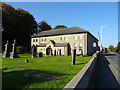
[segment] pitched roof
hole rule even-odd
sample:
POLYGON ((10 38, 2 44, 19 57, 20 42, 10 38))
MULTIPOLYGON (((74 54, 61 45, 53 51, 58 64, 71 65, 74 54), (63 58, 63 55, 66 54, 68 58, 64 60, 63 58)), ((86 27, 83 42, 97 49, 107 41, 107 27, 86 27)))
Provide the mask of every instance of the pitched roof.
POLYGON ((37 46, 43 47, 46 47, 47 43, 39 43, 41 44, 37 46))
POLYGON ((64 47, 68 45, 68 43, 55 43, 55 47, 64 47))
MULTIPOLYGON (((64 47, 68 45, 68 43, 55 43, 55 47, 64 47)), ((40 43, 41 44, 37 46, 39 47, 46 47, 47 43, 40 43)))
POLYGON ((50 30, 39 32, 38 34, 31 36, 34 37, 41 36, 45 36, 58 35, 71 34, 75 33, 79 33, 82 32, 80 33, 85 32, 89 32, 81 28, 77 27, 71 27, 73 28, 68 28, 58 29, 50 30))
POLYGON ((42 31, 35 35, 30 36, 33 37, 37 37, 50 36, 62 35, 71 34, 83 33, 87 33, 91 34, 94 38, 98 40, 97 38, 96 38, 88 31, 78 27, 73 27, 69 28, 57 29, 52 30, 42 31))

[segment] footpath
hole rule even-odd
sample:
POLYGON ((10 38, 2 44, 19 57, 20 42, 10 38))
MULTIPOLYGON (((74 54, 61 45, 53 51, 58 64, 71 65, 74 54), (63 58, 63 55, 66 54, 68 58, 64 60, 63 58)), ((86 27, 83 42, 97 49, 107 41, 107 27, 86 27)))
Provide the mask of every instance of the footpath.
POLYGON ((118 82, 115 77, 113 73, 110 68, 110 64, 107 59, 106 59, 104 55, 100 54, 102 55, 99 55, 98 59, 98 63, 99 63, 97 67, 96 72, 94 76, 94 87, 92 88, 115 88, 120 89, 120 84, 119 86, 118 82))

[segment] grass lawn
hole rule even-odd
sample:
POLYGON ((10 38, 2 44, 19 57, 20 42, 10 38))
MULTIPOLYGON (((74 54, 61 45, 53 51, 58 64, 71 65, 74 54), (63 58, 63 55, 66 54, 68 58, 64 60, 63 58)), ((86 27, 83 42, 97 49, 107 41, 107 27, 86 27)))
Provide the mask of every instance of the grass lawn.
POLYGON ((83 57, 77 56, 76 61, 76 65, 71 65, 71 56, 45 56, 41 58, 37 57, 38 58, 31 58, 31 54, 19 54, 20 58, 13 59, 7 58, 2 58, 2 71, 6 73, 4 74, 3 75, 3 81, 2 79, 3 88, 36 88, 64 88, 64 87, 85 65, 92 57, 83 57), (56 75, 60 77, 60 79, 54 80, 49 80, 44 78, 32 77, 25 77, 22 72, 26 70, 39 70, 43 73, 51 75, 56 75), (25 62, 24 63, 25 59, 29 59, 30 62, 26 63, 25 62), (14 66, 23 66, 22 68, 12 67, 14 66))

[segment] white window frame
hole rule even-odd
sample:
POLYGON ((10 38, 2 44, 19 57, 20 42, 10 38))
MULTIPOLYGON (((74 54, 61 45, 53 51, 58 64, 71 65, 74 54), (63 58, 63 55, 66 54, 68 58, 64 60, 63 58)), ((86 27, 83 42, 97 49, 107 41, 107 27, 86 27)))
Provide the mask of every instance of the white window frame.
POLYGON ((79 36, 79 39, 82 40, 83 38, 83 36, 79 36))
POLYGON ((67 37, 63 37, 65 38, 63 39, 67 41, 67 37))
POLYGON ((36 42, 38 42, 38 39, 36 39, 36 42))
POLYGON ((77 49, 77 45, 78 44, 74 43, 74 49, 78 50, 77 49))
POLYGON ((77 40, 78 37, 76 36, 74 36, 74 40, 77 40))
POLYGON ((35 42, 35 39, 33 39, 33 42, 35 42))
POLYGON ((96 47, 97 45, 95 41, 93 44, 93 47, 96 47))

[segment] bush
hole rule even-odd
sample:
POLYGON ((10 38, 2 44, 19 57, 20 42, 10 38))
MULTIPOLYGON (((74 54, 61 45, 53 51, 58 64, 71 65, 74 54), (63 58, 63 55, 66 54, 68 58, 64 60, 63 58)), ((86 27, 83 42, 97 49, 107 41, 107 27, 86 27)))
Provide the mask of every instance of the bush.
POLYGON ((26 49, 25 47, 21 46, 17 46, 16 50, 18 54, 19 53, 21 54, 25 53, 26 49))
POLYGON ((88 57, 88 55, 86 54, 84 54, 83 57, 88 57))

